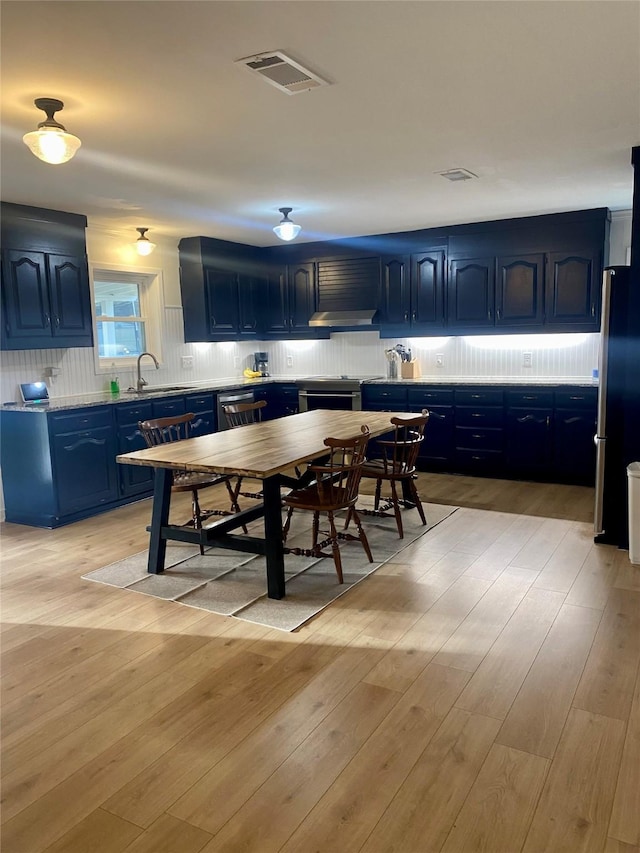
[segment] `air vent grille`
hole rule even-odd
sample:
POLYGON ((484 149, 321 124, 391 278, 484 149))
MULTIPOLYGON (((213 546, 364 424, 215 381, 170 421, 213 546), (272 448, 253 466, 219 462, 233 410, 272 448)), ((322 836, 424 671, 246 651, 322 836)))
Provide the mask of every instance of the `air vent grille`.
POLYGON ((465 169, 459 168, 455 169, 451 169, 435 173, 441 176, 452 182, 463 181, 479 178, 477 175, 465 169))
POLYGON ((330 84, 280 51, 272 51, 237 60, 235 64, 241 64, 280 90, 292 95, 304 92, 322 86, 330 84))

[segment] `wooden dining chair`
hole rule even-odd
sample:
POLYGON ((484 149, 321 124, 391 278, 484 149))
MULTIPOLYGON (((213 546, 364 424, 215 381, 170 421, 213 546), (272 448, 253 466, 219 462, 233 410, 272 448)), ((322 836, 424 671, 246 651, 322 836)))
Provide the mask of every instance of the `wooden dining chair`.
MULTIPOLYGON (((377 439, 376 446, 381 454, 380 458, 365 461, 362 471, 362 477, 376 480, 374 503, 374 510, 359 509, 365 515, 374 515, 380 517, 391 517, 389 510, 393 510, 400 540, 404 537, 400 506, 417 509, 423 525, 427 524, 423 507, 415 483, 416 462, 429 417, 428 410, 423 410, 421 414, 413 417, 392 417, 390 422, 393 427, 393 437, 389 439, 377 439), (388 482, 391 493, 381 502, 382 482, 388 482), (402 499, 398 495, 398 483, 402 489, 402 499)), ((347 528, 353 513, 349 513, 345 527, 347 528)))
MULTIPOLYGON (((262 410, 268 403, 264 400, 247 403, 227 404, 222 406, 227 424, 230 428, 239 428, 251 424, 261 422, 262 418, 262 410)), ((235 501, 241 496, 252 499, 263 500, 263 495, 262 491, 255 492, 241 491, 242 487, 243 477, 238 476, 234 487, 235 501)))
MULTIPOLYGON (((225 516, 241 511, 229 476, 180 470, 173 470, 172 492, 192 492, 192 518, 185 524, 198 530, 202 529, 203 522, 211 516, 218 515, 225 516), (202 510, 198 494, 200 490, 225 483, 231 505, 231 510, 214 509, 202 510)), ((138 422, 138 427, 148 446, 153 447, 162 444, 180 441, 190 437, 190 425, 195 416, 192 412, 181 415, 138 422)), ((200 553, 204 554, 204 546, 200 544, 200 553)))
POLYGON ((223 409, 226 421, 230 428, 235 428, 258 422, 262 420, 262 410, 267 404, 265 400, 259 400, 254 402, 230 404, 223 405, 223 409))
POLYGON ((309 471, 315 473, 316 481, 304 488, 291 491, 282 501, 288 508, 282 536, 286 545, 293 511, 297 509, 313 512, 312 533, 312 544, 310 549, 291 548, 287 550, 293 554, 318 557, 333 557, 339 583, 343 583, 342 564, 338 540, 360 541, 369 561, 373 559, 368 541, 355 506, 369 437, 369 428, 363 424, 360 435, 350 439, 325 438, 324 443, 328 450, 328 459, 321 464, 310 464, 309 471), (346 509, 357 525, 358 537, 336 528, 335 513, 346 509), (319 542, 321 513, 327 517, 329 531, 322 534, 327 538, 319 542), (326 553, 322 549, 331 545, 331 553, 326 553))

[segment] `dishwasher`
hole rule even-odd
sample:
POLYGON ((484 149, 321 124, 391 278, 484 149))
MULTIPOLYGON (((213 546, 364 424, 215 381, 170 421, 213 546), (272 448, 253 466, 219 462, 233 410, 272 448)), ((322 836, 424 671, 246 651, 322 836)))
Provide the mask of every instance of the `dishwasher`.
POLYGON ((254 391, 251 389, 237 389, 218 393, 217 398, 217 428, 219 432, 230 428, 228 424, 224 413, 223 406, 230 404, 247 403, 251 403, 255 402, 254 391))

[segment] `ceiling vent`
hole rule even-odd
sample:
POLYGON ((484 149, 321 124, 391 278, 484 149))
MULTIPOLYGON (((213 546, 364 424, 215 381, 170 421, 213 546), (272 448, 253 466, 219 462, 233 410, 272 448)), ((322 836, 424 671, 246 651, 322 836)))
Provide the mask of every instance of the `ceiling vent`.
POLYGON ((435 173, 441 176, 452 182, 463 181, 479 178, 477 175, 465 169, 458 168, 435 173))
POLYGON ((280 90, 290 95, 301 93, 322 86, 330 84, 280 51, 272 51, 236 60, 236 64, 245 65, 249 70, 258 75, 280 90))

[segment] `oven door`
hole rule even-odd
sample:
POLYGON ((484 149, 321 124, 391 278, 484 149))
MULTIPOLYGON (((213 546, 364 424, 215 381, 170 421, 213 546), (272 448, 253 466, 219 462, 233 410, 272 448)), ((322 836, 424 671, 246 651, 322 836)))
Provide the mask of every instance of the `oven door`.
POLYGON ((308 411, 318 409, 345 410, 362 410, 361 391, 331 391, 327 389, 323 391, 315 390, 299 390, 299 408, 300 412, 308 411))

